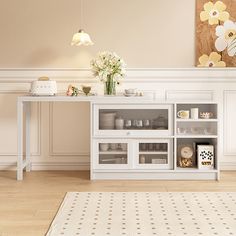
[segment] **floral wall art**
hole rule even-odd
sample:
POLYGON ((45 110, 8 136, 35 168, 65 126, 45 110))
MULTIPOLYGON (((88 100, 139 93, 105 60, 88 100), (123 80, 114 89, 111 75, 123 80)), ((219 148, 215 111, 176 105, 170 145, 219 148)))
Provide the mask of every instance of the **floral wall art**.
POLYGON ((201 67, 236 67, 236 0, 208 1, 210 0, 197 0, 196 9, 196 66, 201 67))

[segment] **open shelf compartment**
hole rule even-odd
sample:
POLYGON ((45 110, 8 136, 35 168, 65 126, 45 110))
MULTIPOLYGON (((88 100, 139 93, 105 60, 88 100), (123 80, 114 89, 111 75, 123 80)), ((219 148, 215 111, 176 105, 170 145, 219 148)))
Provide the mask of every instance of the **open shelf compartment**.
POLYGON ((185 120, 191 119, 191 109, 197 108, 198 110, 198 115, 197 119, 207 120, 216 119, 218 118, 217 105, 216 103, 177 103, 176 106, 176 119, 181 119, 185 120), (189 111, 189 116, 188 118, 186 117, 183 118, 179 117, 178 112, 180 111, 189 111))
POLYGON ((176 142, 176 164, 177 170, 185 169, 203 171, 211 171, 216 170, 218 169, 217 152, 217 138, 178 138, 176 142))

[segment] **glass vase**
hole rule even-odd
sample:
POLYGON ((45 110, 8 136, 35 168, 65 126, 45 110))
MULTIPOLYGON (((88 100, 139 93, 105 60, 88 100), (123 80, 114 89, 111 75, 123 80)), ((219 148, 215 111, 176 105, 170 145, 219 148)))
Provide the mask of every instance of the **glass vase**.
POLYGON ((108 75, 107 80, 104 84, 104 94, 107 95, 116 95, 116 82, 113 77, 112 75, 108 75))

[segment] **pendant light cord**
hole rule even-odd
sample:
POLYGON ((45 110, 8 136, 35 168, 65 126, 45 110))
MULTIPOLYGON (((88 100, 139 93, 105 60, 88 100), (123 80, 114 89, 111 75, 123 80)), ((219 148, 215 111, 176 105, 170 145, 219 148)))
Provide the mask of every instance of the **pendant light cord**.
POLYGON ((82 10, 83 6, 83 0, 80 0, 80 22, 81 20, 80 25, 81 27, 79 28, 83 29, 83 8, 82 10))

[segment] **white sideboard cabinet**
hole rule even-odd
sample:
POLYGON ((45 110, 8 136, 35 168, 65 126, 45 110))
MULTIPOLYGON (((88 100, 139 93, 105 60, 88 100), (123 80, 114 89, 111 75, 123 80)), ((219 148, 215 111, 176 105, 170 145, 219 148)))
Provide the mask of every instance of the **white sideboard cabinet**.
POLYGON ((160 103, 152 102, 134 103, 122 102, 104 103, 95 102, 91 104, 92 108, 91 145, 91 179, 215 179, 219 179, 218 142, 218 108, 217 103, 206 102, 178 103, 160 103), (188 111, 190 117, 180 117, 177 115, 179 111, 188 111), (198 117, 191 118, 191 111, 194 107, 198 117))

